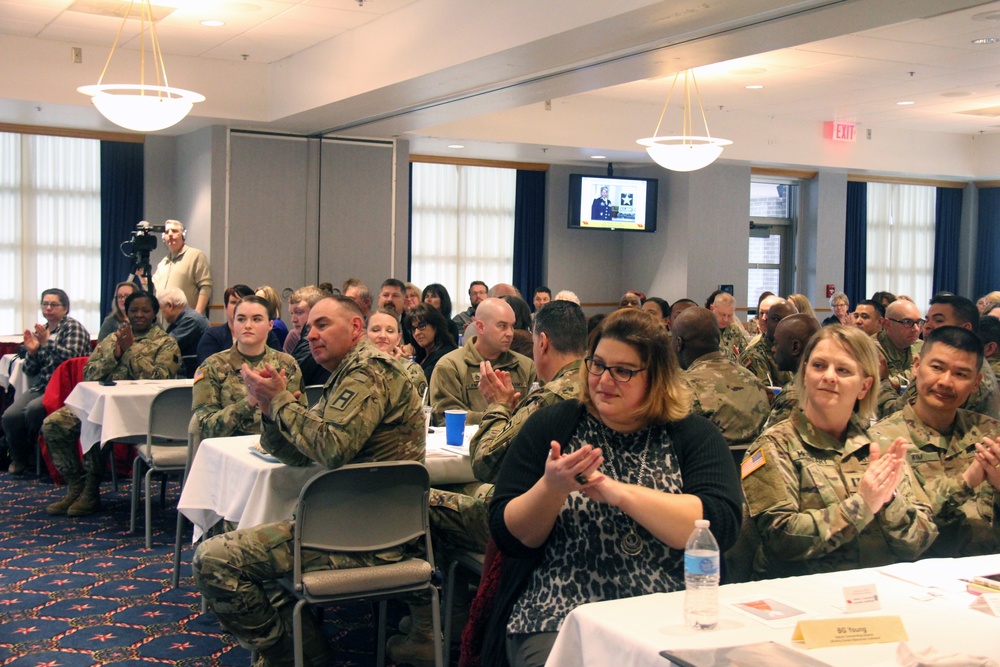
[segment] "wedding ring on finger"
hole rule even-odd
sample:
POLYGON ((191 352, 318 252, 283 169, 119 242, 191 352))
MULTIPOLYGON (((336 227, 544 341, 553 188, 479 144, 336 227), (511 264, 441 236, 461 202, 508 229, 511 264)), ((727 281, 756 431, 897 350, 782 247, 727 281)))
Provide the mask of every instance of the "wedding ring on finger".
POLYGON ((577 473, 574 478, 582 487, 589 483, 589 478, 585 474, 581 473, 577 473))

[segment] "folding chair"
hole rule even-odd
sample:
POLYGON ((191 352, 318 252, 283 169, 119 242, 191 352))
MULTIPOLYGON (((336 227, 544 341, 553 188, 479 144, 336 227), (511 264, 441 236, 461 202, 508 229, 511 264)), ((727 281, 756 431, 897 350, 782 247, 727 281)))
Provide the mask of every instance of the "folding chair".
MULTIPOLYGON (((133 465, 132 495, 130 532, 135 532, 136 518, 138 510, 140 471, 143 466, 147 468, 144 480, 145 506, 145 539, 147 548, 151 548, 151 511, 150 482, 153 472, 181 475, 184 471, 187 454, 188 426, 192 416, 192 386, 180 386, 164 389, 155 396, 149 410, 149 424, 145 443, 137 447, 137 455, 133 465)), ((161 494, 161 502, 165 495, 165 480, 161 494)))
POLYGON ((438 591, 433 582, 434 560, 428 521, 429 474, 419 462, 384 462, 351 465, 320 473, 310 480, 301 491, 297 507, 293 546, 294 559, 292 575, 279 582, 298 598, 293 612, 294 658, 296 667, 303 665, 301 608, 306 604, 323 605, 350 599, 378 601, 377 664, 382 667, 385 661, 386 600, 419 591, 429 591, 432 599, 432 617, 435 642, 435 665, 442 667, 441 627, 438 591), (384 550, 421 537, 424 541, 426 556, 372 567, 301 572, 303 549, 337 552, 366 552, 384 550))
MULTIPOLYGON (((201 440, 200 428, 196 416, 192 414, 188 429, 188 443, 181 487, 182 492, 201 440)), ((185 517, 179 509, 177 513, 173 562, 172 585, 174 589, 179 588, 181 554, 185 517)), ((204 599, 203 601, 203 612, 204 610, 204 599)))
POLYGON ((321 398, 324 386, 325 385, 309 385, 304 388, 309 408, 313 405, 321 398))
POLYGON ((485 559, 485 554, 472 551, 460 550, 452 553, 445 586, 445 600, 444 604, 445 610, 444 637, 443 643, 446 667, 449 661, 453 629, 453 619, 454 611, 453 607, 454 593, 457 583, 457 571, 460 566, 472 574, 478 579, 482 577, 485 559))

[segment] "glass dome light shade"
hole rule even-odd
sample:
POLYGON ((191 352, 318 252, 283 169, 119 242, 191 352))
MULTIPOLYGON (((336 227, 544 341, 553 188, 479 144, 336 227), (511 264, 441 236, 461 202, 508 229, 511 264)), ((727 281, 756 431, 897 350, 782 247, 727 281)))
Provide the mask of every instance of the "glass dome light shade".
POLYGON ((203 95, 182 89, 160 86, 133 84, 100 84, 78 87, 78 92, 91 96, 93 103, 100 113, 112 122, 124 128, 140 132, 151 132, 161 130, 177 124, 191 111, 193 104, 206 100, 203 95))
POLYGON ((646 147, 646 151, 655 162, 666 169, 684 172, 697 170, 706 167, 717 159, 722 153, 724 146, 731 145, 732 141, 724 139, 700 136, 666 136, 640 139, 636 142, 646 147))

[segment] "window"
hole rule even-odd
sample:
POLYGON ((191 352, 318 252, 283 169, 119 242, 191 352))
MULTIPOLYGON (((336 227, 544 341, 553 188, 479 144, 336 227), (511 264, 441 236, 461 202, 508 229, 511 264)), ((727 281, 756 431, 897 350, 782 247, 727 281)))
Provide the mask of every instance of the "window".
POLYGON ((747 304, 751 314, 755 314, 759 296, 766 291, 776 294, 790 294, 791 265, 790 248, 794 227, 798 185, 790 183, 751 182, 750 215, 751 225, 748 252, 748 285, 747 304))
POLYGON ((101 264, 100 145, 98 140, 6 133, 0 133, 0 264, 4 269, 6 279, 0 282, 0 328, 4 333, 21 331, 42 320, 39 308, 39 297, 42 290, 52 287, 64 289, 70 297, 71 315, 95 335, 99 328, 101 264))
POLYGON ((510 282, 513 271, 513 248, 516 170, 497 168, 423 163, 413 163, 411 197, 411 280, 422 288, 431 283, 443 283, 451 296, 453 304, 452 316, 469 307, 468 286, 473 280, 482 280, 491 286, 498 282, 510 282))
POLYGON ((922 309, 932 296, 933 282, 936 188, 928 186, 876 183, 867 183, 867 260, 866 283, 869 294, 882 290, 910 296, 922 309))

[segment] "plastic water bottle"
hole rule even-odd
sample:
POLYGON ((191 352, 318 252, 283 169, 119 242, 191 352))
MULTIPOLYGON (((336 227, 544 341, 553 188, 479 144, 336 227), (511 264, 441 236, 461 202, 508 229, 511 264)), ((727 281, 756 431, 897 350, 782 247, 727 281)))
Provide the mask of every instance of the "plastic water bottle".
POLYGON ((703 519, 695 522, 695 528, 686 545, 684 559, 686 592, 684 605, 685 621, 687 625, 700 630, 712 629, 717 625, 719 609, 718 595, 719 577, 719 547, 709 528, 711 522, 703 519))

